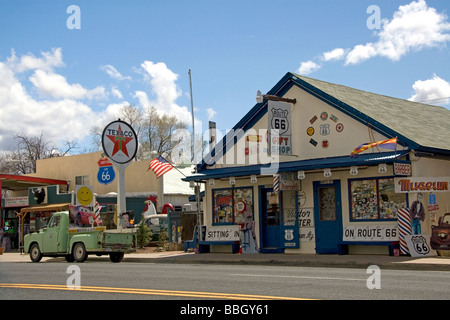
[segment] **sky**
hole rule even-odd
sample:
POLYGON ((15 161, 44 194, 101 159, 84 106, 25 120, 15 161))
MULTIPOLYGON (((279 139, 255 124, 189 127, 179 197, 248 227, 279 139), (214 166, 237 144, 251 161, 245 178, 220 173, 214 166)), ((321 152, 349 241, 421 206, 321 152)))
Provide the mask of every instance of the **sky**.
POLYGON ((108 123, 117 119, 120 108, 126 104, 142 107, 154 106, 162 114, 174 115, 191 127, 192 122, 189 69, 191 74, 195 123, 195 131, 207 137, 208 121, 216 122, 219 138, 234 126, 256 103, 256 91, 268 92, 288 71, 294 73, 379 94, 437 105, 450 109, 450 1, 446 0, 233 0, 222 1, 208 0, 84 0, 0 0, 0 151, 13 150, 15 145, 14 134, 42 135, 57 145, 63 140, 75 140, 80 147, 72 153, 89 151, 93 147, 90 131, 93 126, 104 128, 108 123))

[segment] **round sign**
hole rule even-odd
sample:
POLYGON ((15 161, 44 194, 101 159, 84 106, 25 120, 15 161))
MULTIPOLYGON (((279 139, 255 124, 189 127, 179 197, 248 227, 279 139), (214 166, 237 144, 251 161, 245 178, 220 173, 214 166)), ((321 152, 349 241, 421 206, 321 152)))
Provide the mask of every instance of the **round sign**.
POLYGON ((138 143, 136 134, 132 127, 127 123, 120 120, 112 122, 106 126, 103 132, 102 137, 102 143, 103 149, 106 154, 110 159, 112 161, 119 164, 124 164, 129 162, 135 157, 137 150, 138 143))

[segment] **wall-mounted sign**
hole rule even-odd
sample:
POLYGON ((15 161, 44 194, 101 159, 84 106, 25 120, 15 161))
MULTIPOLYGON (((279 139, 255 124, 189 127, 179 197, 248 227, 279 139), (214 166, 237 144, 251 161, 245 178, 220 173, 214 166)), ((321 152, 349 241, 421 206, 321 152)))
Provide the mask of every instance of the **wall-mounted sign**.
POLYGON ((397 226, 397 224, 369 225, 359 225, 352 225, 344 226, 343 235, 343 241, 398 241, 399 237, 397 226))
POLYGON ((120 164, 124 164, 130 162, 134 158, 137 151, 137 146, 138 146, 136 133, 132 127, 127 123, 120 120, 112 122, 106 126, 103 132, 102 137, 102 141, 103 149, 107 156, 114 162, 120 164))
POLYGON ((208 241, 240 241, 240 226, 238 225, 229 225, 231 226, 209 227, 207 228, 205 236, 205 240, 208 241))
POLYGON ((411 164, 401 163, 394 163, 394 175, 410 176, 411 174, 411 164))
POLYGON ((410 177, 406 178, 394 178, 395 192, 398 193, 428 192, 448 192, 450 191, 449 187, 450 183, 450 177, 410 177))
POLYGON ((291 104, 286 102, 278 101, 269 101, 268 106, 268 127, 270 136, 269 141, 269 149, 271 154, 280 155, 292 155, 292 145, 291 136, 292 132, 291 117, 291 104))
POLYGON ((314 209, 312 208, 299 208, 298 210, 299 232, 299 236, 300 242, 311 242, 315 241, 314 215, 314 209))

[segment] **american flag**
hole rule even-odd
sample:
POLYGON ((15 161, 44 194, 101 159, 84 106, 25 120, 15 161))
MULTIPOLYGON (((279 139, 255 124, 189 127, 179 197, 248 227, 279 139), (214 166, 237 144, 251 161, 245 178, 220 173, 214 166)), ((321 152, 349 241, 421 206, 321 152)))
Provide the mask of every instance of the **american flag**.
POLYGON ((161 156, 159 156, 151 161, 149 167, 147 171, 151 169, 156 175, 157 179, 163 175, 172 169, 173 169, 173 166, 165 159, 161 156))

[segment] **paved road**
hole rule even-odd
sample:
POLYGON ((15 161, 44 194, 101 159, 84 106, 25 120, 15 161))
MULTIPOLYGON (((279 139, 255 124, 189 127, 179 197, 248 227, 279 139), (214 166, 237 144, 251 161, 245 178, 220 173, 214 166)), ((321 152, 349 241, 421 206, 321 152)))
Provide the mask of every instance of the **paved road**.
POLYGON ((137 299, 245 299, 256 300, 265 298, 274 299, 360 299, 364 300, 435 299, 450 299, 450 271, 384 270, 357 268, 334 268, 246 265, 138 263, 128 262, 116 264, 89 260, 81 264, 69 264, 65 262, 29 263, 17 263, 1 262, 0 267, 0 300, 19 299, 137 299), (68 286, 81 285, 80 290, 68 290, 68 286), (75 277, 79 272, 80 276, 78 284, 75 277), (25 284, 20 288, 12 284, 25 284), (36 289, 38 284, 47 286, 36 289), (122 288, 130 289, 125 292, 122 288))

